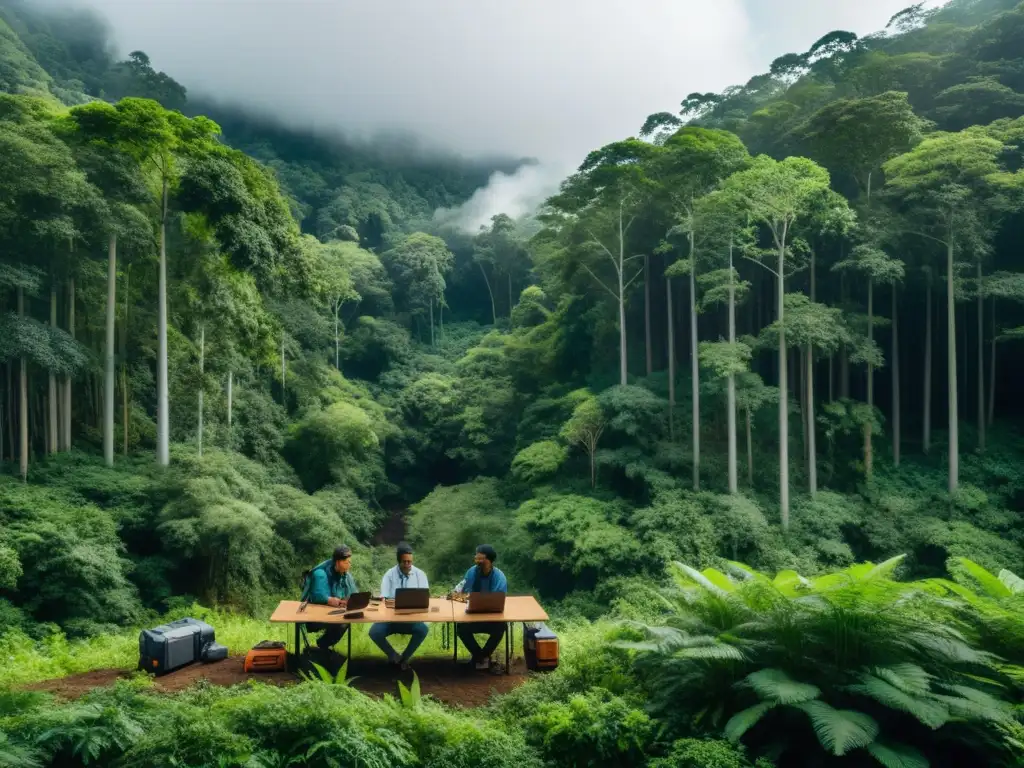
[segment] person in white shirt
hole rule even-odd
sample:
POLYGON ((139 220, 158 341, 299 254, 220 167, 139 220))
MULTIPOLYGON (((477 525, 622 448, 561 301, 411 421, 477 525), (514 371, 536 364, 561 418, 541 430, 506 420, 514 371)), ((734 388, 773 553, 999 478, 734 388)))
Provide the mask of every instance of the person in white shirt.
MULTIPOLYGON (((400 666, 404 670, 408 669, 408 661, 426 638, 428 631, 427 624, 423 622, 411 623, 386 622, 373 624, 368 635, 388 658, 391 663, 400 666), (407 646, 402 654, 398 654, 388 641, 388 637, 395 634, 405 634, 411 636, 407 646)), ((380 591, 381 598, 394 599, 396 590, 402 588, 429 588, 429 583, 425 573, 413 565, 413 549, 403 541, 396 549, 397 565, 386 572, 382 579, 380 591)))

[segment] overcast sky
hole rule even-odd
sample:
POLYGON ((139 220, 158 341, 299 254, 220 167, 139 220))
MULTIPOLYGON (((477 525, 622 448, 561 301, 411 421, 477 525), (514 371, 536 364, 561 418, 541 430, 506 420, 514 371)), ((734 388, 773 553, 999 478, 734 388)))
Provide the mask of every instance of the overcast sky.
POLYGON ((299 125, 365 131, 383 128, 407 129, 468 154, 496 151, 576 164, 590 148, 636 133, 647 114, 677 108, 684 95, 744 82, 783 52, 806 50, 817 37, 838 27, 864 34, 879 29, 911 0, 359 0, 77 0, 100 10, 112 24, 120 51, 146 50, 156 67, 168 72, 194 92, 258 106, 299 125))

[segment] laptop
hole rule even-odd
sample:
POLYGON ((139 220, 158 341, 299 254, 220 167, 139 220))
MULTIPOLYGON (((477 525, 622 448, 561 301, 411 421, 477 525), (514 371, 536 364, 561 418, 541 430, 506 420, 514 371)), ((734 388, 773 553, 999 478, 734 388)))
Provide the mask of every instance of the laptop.
POLYGON ((367 591, 365 592, 357 592, 350 595, 347 600, 346 611, 360 610, 366 607, 370 604, 371 592, 367 591))
POLYGON ((506 596, 506 592, 472 592, 469 596, 466 613, 503 613, 506 596))
POLYGON ((394 609, 395 613, 414 613, 427 612, 429 609, 430 596, 428 588, 398 588, 395 592, 395 598, 394 609))

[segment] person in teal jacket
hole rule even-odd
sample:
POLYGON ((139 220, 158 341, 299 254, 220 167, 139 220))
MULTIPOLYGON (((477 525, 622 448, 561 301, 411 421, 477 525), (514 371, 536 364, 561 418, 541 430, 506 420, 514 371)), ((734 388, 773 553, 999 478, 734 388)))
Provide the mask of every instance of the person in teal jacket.
MULTIPOLYGON (((312 569, 303 589, 300 600, 342 609, 346 608, 348 597, 358 590, 350 572, 351 566, 351 548, 343 545, 335 549, 332 558, 324 561, 312 569)), ((341 640, 348 629, 348 624, 339 624, 306 623, 307 631, 322 632, 316 643, 317 647, 322 651, 328 651, 341 640)))

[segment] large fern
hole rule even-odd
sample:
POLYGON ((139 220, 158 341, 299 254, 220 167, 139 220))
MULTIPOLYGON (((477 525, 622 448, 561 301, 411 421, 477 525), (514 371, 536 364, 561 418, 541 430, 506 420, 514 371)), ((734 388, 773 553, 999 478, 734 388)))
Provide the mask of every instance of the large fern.
POLYGON ((743 743, 761 755, 802 754, 812 764, 814 748, 838 758, 856 752, 887 768, 920 768, 929 764, 929 755, 947 763, 949 743, 964 751, 961 759, 975 764, 995 764, 1014 752, 1005 694, 1015 683, 1013 672, 1022 665, 1006 663, 980 643, 998 636, 1001 649, 1010 647, 1015 636, 1014 612, 963 585, 935 580, 905 584, 893 580, 902 556, 877 564, 862 564, 810 580, 791 570, 770 578, 738 563, 726 563, 725 572, 677 565, 678 587, 671 592, 674 611, 660 627, 646 627, 647 641, 628 646, 637 653, 636 668, 647 687, 652 708, 673 734, 684 735, 696 727, 743 743), (927 733, 955 729, 955 738, 926 738, 927 733), (797 725, 802 718, 812 726, 814 739, 797 725))

